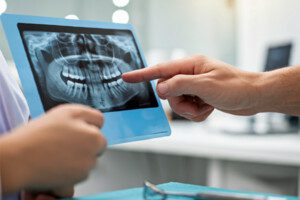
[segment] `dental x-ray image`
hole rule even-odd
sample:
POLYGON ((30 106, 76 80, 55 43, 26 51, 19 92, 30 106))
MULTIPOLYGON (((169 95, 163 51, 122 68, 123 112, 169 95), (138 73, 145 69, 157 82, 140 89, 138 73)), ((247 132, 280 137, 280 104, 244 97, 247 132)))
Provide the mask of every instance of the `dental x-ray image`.
POLYGON ((151 86, 149 82, 134 84, 127 83, 122 80, 121 75, 126 72, 144 67, 144 65, 133 36, 131 32, 124 30, 115 30, 73 27, 27 24, 19 24, 18 26, 38 89, 45 111, 61 103, 78 103, 88 105, 104 112, 111 111, 152 107, 157 107, 158 105, 151 86))

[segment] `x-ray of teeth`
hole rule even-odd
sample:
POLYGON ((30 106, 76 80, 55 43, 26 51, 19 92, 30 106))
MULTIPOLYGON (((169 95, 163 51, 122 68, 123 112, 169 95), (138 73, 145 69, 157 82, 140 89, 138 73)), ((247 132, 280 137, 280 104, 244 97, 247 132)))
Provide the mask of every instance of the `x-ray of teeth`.
POLYGON ((27 30, 22 32, 23 40, 30 60, 32 69, 45 110, 62 103, 77 103, 89 105, 102 111, 112 111, 128 109, 133 109, 149 107, 156 107, 157 103, 152 89, 149 83, 130 84, 123 81, 121 75, 126 72, 143 67, 142 62, 132 35, 119 33, 117 34, 99 34, 45 31, 27 30))

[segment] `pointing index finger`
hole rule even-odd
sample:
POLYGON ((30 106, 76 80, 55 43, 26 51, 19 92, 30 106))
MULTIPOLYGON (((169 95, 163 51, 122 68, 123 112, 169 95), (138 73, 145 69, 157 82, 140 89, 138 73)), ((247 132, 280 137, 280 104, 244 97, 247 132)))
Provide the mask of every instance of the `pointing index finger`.
POLYGON ((189 57, 191 58, 186 58, 174 61, 167 62, 155 65, 154 66, 129 72, 123 74, 122 77, 124 81, 134 83, 148 81, 156 79, 164 78, 166 79, 178 74, 194 74, 194 70, 196 66, 198 61, 196 57, 189 57))

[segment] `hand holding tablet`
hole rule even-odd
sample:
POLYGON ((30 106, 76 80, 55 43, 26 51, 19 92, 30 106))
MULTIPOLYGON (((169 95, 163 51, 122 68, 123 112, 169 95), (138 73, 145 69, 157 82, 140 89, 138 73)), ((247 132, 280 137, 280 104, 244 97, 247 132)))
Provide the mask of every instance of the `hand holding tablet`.
POLYGON ((138 69, 144 68, 146 64, 132 29, 130 25, 73 20, 4 14, 1 18, 19 74, 27 101, 29 105, 32 117, 37 117, 56 105, 67 103, 77 103, 87 105, 104 112, 105 118, 105 124, 102 130, 107 138, 109 144, 113 144, 137 140, 169 135, 170 129, 158 98, 153 89, 152 82, 130 83, 124 82, 121 77, 123 73, 138 69))

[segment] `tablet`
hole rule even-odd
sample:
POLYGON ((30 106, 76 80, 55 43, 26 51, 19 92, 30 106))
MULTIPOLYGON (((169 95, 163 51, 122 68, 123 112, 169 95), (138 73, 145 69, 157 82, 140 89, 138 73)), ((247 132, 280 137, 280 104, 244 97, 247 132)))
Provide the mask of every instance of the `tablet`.
POLYGON ((122 80, 121 75, 126 72, 146 67, 144 57, 131 25, 125 24, 104 23, 92 21, 75 20, 41 17, 7 14, 2 14, 1 19, 13 57, 16 64, 24 92, 33 118, 37 117, 57 105, 68 103, 76 103, 90 106, 103 112, 105 117, 105 122, 102 131, 108 141, 108 145, 170 135, 170 128, 159 99, 154 89, 154 83, 150 82, 136 83, 127 83, 122 80))

